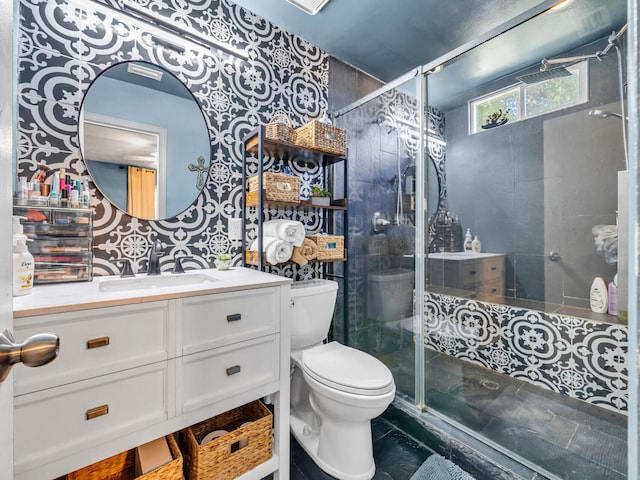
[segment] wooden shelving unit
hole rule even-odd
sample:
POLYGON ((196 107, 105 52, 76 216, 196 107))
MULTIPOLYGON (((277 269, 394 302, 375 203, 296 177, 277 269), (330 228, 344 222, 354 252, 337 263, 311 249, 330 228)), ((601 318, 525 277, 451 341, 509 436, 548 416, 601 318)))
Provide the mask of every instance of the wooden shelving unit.
MULTIPOLYGON (((346 197, 347 187, 347 158, 326 153, 286 142, 266 138, 264 126, 260 126, 249 134, 243 139, 244 151, 242 181, 245 189, 243 197, 243 224, 242 235, 243 239, 242 252, 245 265, 256 266, 261 270, 273 266, 265 261, 264 255, 258 255, 257 251, 248 251, 246 229, 246 208, 258 208, 258 250, 262 251, 263 212, 265 208, 286 207, 317 210, 319 215, 323 215, 323 225, 333 226, 333 214, 338 213, 344 214, 343 229, 345 252, 344 257, 339 259, 323 260, 313 260, 308 263, 333 263, 346 261, 348 240, 348 201, 346 197), (333 200, 329 206, 314 205, 309 200, 303 200, 299 203, 266 200, 262 182, 265 158, 275 158, 284 161, 291 160, 311 162, 323 170, 323 177, 326 187, 329 176, 329 169, 339 165, 343 167, 342 174, 344 198, 333 200), (248 182, 247 165, 251 161, 258 161, 258 192, 246 192, 248 182)), ((290 261, 276 265, 296 264, 290 261)))

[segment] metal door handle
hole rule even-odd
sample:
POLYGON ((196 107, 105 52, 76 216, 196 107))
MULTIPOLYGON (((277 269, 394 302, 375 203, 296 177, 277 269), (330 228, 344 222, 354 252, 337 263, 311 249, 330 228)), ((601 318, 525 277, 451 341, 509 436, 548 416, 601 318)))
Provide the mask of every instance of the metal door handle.
POLYGON ((60 341, 58 336, 52 333, 43 333, 34 335, 28 338, 22 343, 17 343, 9 330, 5 330, 0 336, 0 382, 4 381, 8 376, 13 365, 21 362, 30 367, 35 367, 48 364, 56 358, 59 352, 60 341))

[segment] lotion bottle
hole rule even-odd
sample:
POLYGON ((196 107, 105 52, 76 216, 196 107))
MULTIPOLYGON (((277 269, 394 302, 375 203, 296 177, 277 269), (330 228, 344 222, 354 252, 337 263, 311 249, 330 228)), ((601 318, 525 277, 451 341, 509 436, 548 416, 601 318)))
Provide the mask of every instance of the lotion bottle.
POLYGON ((465 236, 464 245, 464 251, 467 252, 472 252, 472 242, 473 242, 470 230, 471 229, 467 228, 465 236))
POLYGON ((34 275, 34 261, 33 257, 29 252, 26 246, 27 238, 24 234, 18 234, 14 236, 13 265, 13 296, 19 296, 28 294, 32 292, 34 275))
POLYGON ((601 277, 596 277, 593 281, 590 291, 590 306, 592 311, 596 313, 607 313, 608 307, 608 296, 606 283, 604 281, 601 277))
POLYGON ((472 252, 475 253, 480 253, 481 249, 481 243, 476 234, 472 242, 472 252))

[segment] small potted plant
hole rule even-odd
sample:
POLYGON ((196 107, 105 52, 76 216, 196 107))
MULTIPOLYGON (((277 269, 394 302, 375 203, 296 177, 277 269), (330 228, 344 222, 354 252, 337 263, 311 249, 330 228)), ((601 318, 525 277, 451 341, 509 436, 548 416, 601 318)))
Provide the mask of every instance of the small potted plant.
POLYGON ((231 262, 231 256, 225 253, 217 255, 217 256, 214 262, 217 269, 220 270, 227 270, 230 268, 231 262))
POLYGON ((322 186, 318 185, 314 185, 311 190, 311 202, 313 205, 326 206, 330 206, 330 201, 331 193, 323 188, 322 186))
POLYGON ((483 129, 487 129, 502 125, 508 122, 508 116, 510 109, 503 110, 499 109, 498 111, 488 114, 486 118, 486 123, 482 127, 483 129))

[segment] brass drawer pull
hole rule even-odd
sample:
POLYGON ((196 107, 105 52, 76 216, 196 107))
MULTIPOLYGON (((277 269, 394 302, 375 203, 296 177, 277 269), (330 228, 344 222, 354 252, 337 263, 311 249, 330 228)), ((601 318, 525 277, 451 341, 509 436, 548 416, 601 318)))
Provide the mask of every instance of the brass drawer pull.
POLYGON ((86 411, 86 420, 90 420, 107 414, 109 413, 109 408, 108 404, 107 404, 92 408, 86 411))
POLYGON ((87 349, 91 349, 96 348, 107 346, 110 344, 110 340, 108 336, 103 337, 95 338, 87 340, 87 349))
POLYGON ((496 271, 497 269, 498 268, 494 266, 492 267, 491 268, 492 271, 496 271))
POLYGON ((241 314, 239 313, 235 313, 237 314, 233 314, 227 315, 227 321, 230 322, 237 321, 241 320, 241 314))
POLYGON ((239 373, 240 373, 241 369, 242 368, 238 365, 236 365, 226 369, 226 373, 228 377, 229 376, 239 373))

